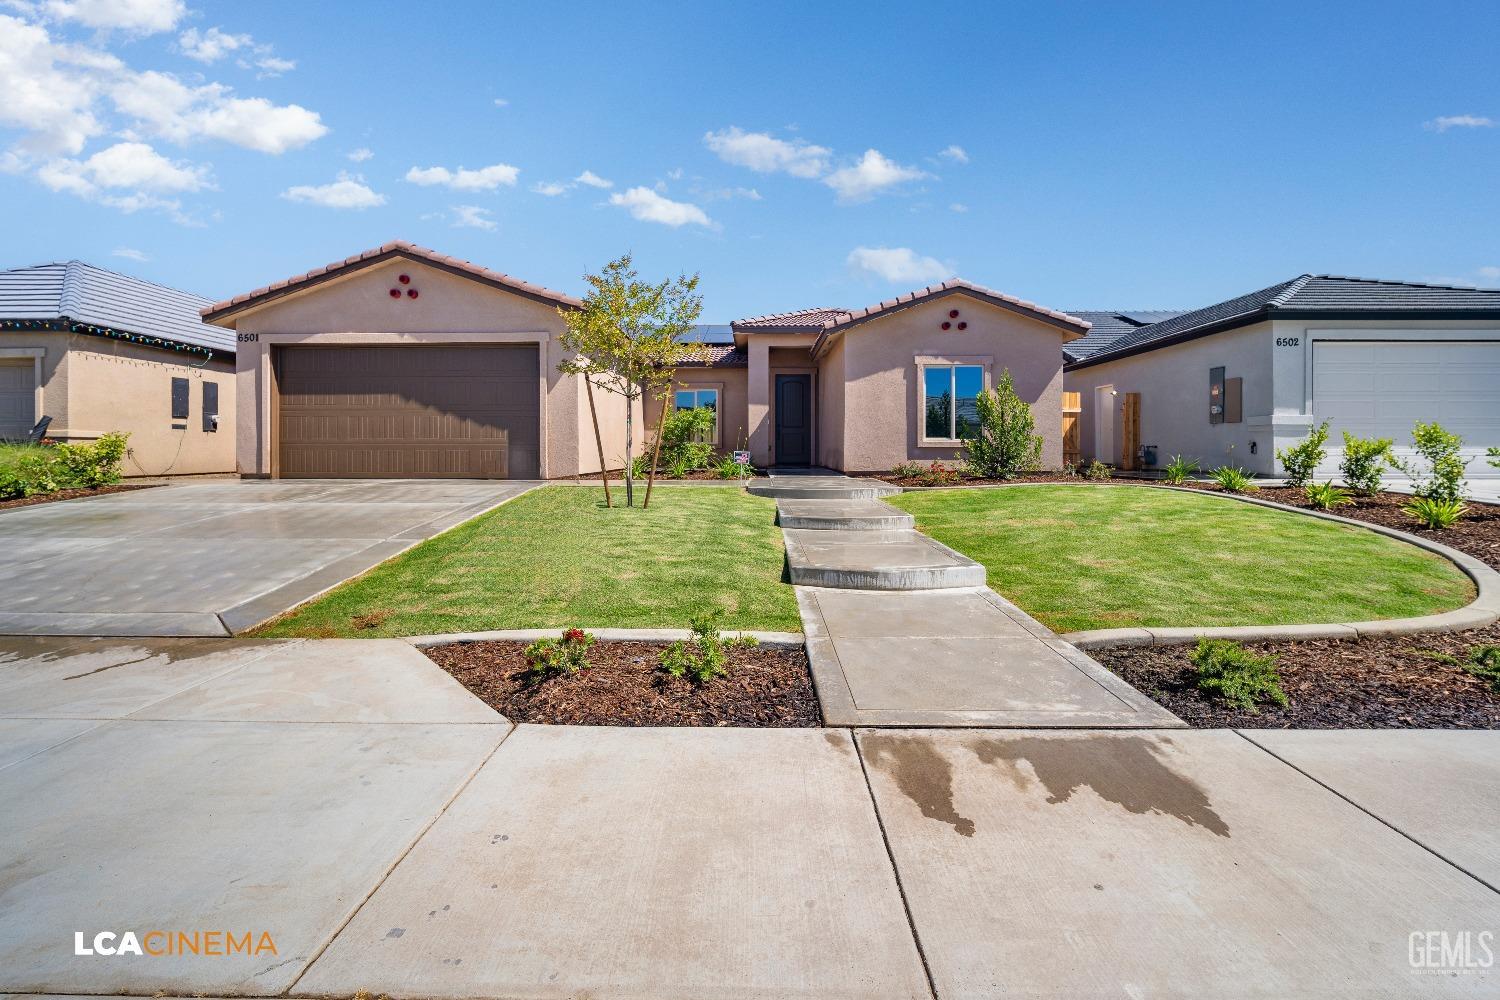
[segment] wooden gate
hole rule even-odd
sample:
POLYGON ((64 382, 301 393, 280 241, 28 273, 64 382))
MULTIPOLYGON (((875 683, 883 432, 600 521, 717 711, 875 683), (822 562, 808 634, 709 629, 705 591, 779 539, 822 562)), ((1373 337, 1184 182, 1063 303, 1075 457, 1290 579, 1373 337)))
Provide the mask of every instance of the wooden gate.
POLYGON ((1076 466, 1081 463, 1080 421, 1081 417, 1081 392, 1062 392, 1062 425, 1063 459, 1065 464, 1076 466))
POLYGON ((1140 447, 1140 393, 1136 392, 1124 393, 1122 406, 1123 418, 1121 437, 1121 452, 1119 468, 1126 471, 1135 470, 1137 466, 1137 457, 1140 447))

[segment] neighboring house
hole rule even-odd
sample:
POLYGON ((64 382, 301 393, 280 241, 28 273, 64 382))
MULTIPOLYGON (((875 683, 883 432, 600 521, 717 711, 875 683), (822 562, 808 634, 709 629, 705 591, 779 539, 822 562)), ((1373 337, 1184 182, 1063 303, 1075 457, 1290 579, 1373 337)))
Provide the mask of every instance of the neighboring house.
POLYGON ((210 300, 76 261, 68 261, 0 271, 0 438, 23 438, 43 416, 52 418, 46 435, 58 441, 88 442, 111 430, 129 432, 130 454, 123 469, 127 477, 234 472, 234 338, 226 331, 203 324, 198 312, 210 300))
MULTIPOLYGON (((1091 335, 1066 346, 1065 389, 1081 396, 1081 453, 1127 469, 1139 465, 1140 448, 1155 448, 1158 465, 1177 453, 1211 466, 1233 464, 1267 476, 1281 473, 1274 452, 1303 438, 1311 427, 1327 419, 1333 432, 1323 474, 1334 474, 1341 454, 1341 432, 1394 439, 1399 455, 1409 455, 1413 423, 1434 420, 1466 439, 1465 455, 1477 456, 1500 443, 1500 291, 1306 274, 1203 309, 1160 318, 1132 313, 1080 314, 1095 321, 1091 335)), ((1482 460, 1469 465, 1470 477, 1498 474, 1482 460)))

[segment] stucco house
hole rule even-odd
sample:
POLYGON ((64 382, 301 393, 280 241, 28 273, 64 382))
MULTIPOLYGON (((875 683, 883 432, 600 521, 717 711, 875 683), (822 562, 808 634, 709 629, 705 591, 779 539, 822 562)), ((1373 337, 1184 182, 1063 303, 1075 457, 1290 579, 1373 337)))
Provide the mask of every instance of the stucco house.
MULTIPOLYGON (((1326 419, 1331 425, 1329 456, 1319 474, 1336 475, 1342 432, 1394 439, 1398 455, 1409 455, 1413 423, 1434 420, 1465 438, 1467 455, 1476 457, 1500 442, 1500 290, 1306 274, 1208 307, 1182 313, 1081 313, 1094 322, 1090 334, 1065 346, 1064 389, 1079 396, 1082 455, 1125 468, 1141 467, 1141 449, 1154 449, 1159 465, 1178 453, 1210 467, 1232 463, 1264 476, 1281 473, 1274 454, 1326 419)), ((1497 475, 1483 460, 1469 464, 1470 477, 1497 475)))
POLYGON ((74 260, 0 271, 0 439, 21 439, 44 417, 51 417, 47 437, 60 441, 88 442, 109 431, 129 431, 131 451, 122 469, 127 477, 234 472, 235 338, 225 330, 204 324, 199 314, 208 299, 74 260))

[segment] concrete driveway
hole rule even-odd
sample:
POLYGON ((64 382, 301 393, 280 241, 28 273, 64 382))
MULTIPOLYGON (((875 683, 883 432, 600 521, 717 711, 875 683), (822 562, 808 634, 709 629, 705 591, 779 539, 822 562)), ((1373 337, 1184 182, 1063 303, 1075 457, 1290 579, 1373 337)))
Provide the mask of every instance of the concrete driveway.
POLYGON ((489 509, 532 487, 532 483, 481 481, 212 481, 179 484, 89 499, 32 506, 0 512, 0 634, 139 636, 225 636, 242 632, 440 532, 489 509))

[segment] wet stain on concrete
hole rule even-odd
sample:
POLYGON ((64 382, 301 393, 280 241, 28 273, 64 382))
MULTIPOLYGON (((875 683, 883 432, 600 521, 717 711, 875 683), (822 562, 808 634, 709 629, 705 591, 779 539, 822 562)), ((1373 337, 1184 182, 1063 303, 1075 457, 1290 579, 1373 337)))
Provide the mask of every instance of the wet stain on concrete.
POLYGON ((1088 786, 1101 798, 1137 815, 1152 814, 1171 816, 1191 826, 1199 826, 1221 837, 1230 837, 1230 828, 1214 810, 1206 793, 1196 783, 1166 766, 1155 743, 1144 737, 1103 736, 1082 738, 1050 738, 979 739, 970 745, 979 760, 987 764, 1007 763, 1013 781, 1019 776, 1018 762, 1025 760, 1048 793, 1048 804, 1066 803, 1077 789, 1088 786))
POLYGON ((864 737, 862 745, 868 754, 870 765, 891 776, 901 792, 917 805, 923 816, 951 825, 963 837, 974 837, 976 830, 974 822, 957 811, 954 799, 952 766, 929 738, 876 734, 864 737))
MULTIPOLYGON (((144 655, 77 674, 64 677, 64 681, 80 679, 120 667, 146 662, 168 665, 215 655, 234 648, 229 640, 217 639, 161 639, 157 648, 143 647, 144 655)), ((107 650, 109 646, 102 645, 92 649, 70 650, 69 655, 107 650)))
POLYGON ((849 738, 845 736, 842 732, 832 731, 825 731, 822 735, 828 745, 846 756, 849 755, 851 748, 849 738))

